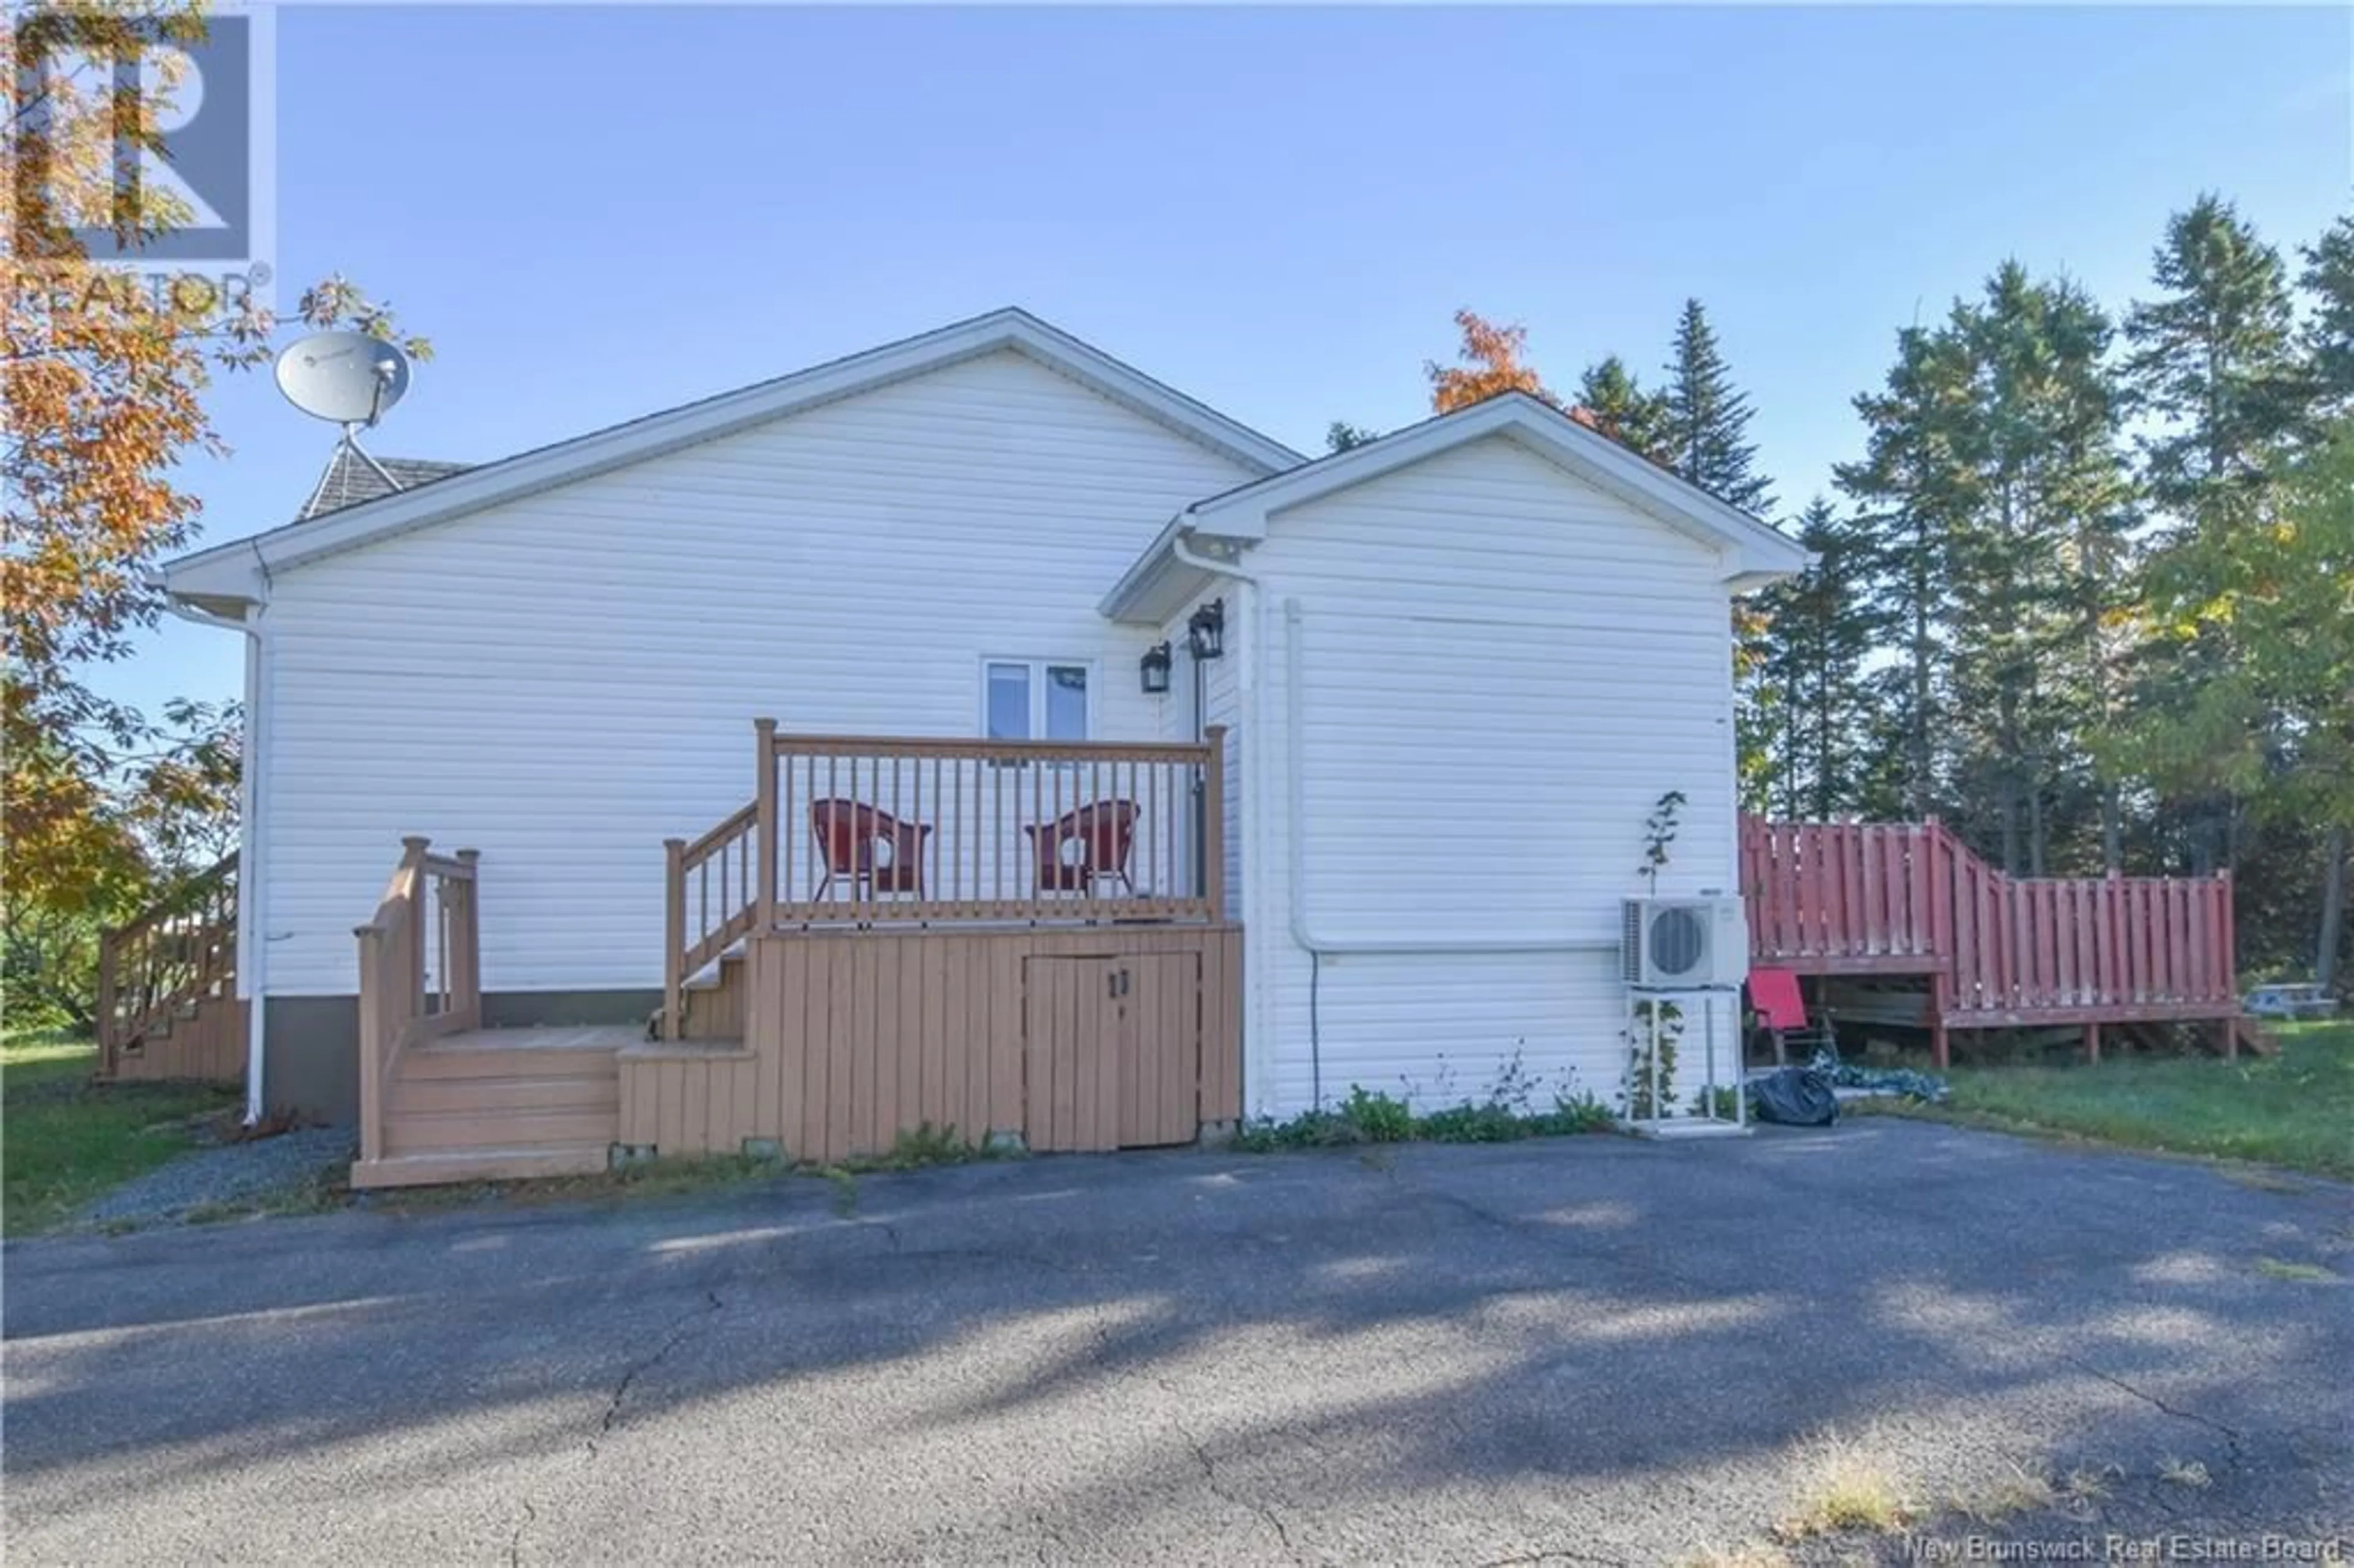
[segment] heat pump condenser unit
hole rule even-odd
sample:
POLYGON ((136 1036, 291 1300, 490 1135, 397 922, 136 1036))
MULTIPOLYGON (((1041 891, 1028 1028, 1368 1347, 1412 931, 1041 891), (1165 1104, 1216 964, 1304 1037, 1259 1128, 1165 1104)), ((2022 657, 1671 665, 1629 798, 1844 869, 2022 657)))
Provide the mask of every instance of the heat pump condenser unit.
POLYGON ((1637 989, 1667 990, 1738 987, 1745 980, 1748 967, 1748 942, 1743 900, 1736 896, 1630 898, 1625 902, 1622 948, 1623 981, 1637 989))

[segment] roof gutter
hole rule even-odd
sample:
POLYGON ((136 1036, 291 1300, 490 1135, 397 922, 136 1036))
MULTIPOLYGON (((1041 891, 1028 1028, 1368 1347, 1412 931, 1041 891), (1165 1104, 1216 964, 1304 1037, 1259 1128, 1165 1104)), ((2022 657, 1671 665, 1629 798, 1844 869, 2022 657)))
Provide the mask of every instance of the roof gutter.
MULTIPOLYGON (((262 697, 269 645, 265 601, 255 601, 247 620, 234 620, 187 605, 166 591, 163 605, 174 616, 196 625, 241 633, 249 641, 243 688, 245 735, 240 756, 237 986, 248 1007, 245 1126, 257 1126, 263 1115, 264 1098, 267 930, 263 914, 268 882, 260 851, 265 797, 261 780, 261 759, 266 754, 269 707, 262 697)), ((150 588, 164 588, 160 574, 151 574, 146 580, 150 588)))

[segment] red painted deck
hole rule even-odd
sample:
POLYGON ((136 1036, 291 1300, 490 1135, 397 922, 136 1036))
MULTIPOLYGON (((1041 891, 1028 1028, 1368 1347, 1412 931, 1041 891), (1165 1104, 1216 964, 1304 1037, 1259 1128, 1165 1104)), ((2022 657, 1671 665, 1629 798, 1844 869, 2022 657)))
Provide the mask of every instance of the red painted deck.
POLYGON ((1919 975, 1930 980, 1933 1027, 1941 1058, 1946 1030, 2082 1023, 2094 1044, 2101 1023, 2237 1018, 2232 895, 2229 875, 2198 878, 2012 878, 1985 863, 1940 824, 1791 823, 1743 820, 1741 869, 1754 963, 1820 975, 1919 975))

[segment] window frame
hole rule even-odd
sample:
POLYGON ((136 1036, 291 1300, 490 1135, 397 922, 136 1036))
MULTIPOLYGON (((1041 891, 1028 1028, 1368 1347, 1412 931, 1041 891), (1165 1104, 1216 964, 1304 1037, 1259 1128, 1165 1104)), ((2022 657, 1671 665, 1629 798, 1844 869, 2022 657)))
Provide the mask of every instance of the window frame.
POLYGON ((1022 665, 1028 671, 1029 727, 1033 733, 1026 741, 1007 743, 1086 745, 1095 743, 1100 732, 1098 701, 1100 685, 1098 662, 1091 657, 1002 653, 982 654, 976 666, 977 690, 976 734, 984 740, 996 738, 990 735, 990 698, 991 668, 1000 665, 1022 665), (1048 740, 1041 732, 1045 728, 1048 670, 1056 667, 1081 670, 1086 678, 1085 735, 1077 739, 1048 740))

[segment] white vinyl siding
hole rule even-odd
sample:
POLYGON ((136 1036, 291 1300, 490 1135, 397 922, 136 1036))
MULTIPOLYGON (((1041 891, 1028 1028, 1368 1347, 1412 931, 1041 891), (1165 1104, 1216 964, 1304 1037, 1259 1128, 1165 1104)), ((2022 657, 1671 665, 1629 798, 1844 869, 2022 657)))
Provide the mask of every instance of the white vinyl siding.
MULTIPOLYGON (((1316 1066, 1328 1102, 1356 1085, 1437 1103, 1483 1096, 1515 1053, 1543 1085, 1614 1094, 1624 1053, 1613 938, 1622 897, 1639 893, 1644 820, 1663 790, 1688 797, 1660 892, 1734 887, 1736 833, 1728 609, 1716 555, 1502 438, 1490 438, 1278 516, 1251 562, 1264 596, 1252 808, 1269 814, 1252 842, 1262 901, 1246 939, 1267 1037, 1249 1042, 1251 1110, 1287 1115, 1311 1103, 1316 1066), (1304 679, 1301 747, 1309 927, 1329 940, 1585 938, 1595 950, 1537 953, 1343 954, 1327 958, 1312 1000, 1320 1050, 1311 1054, 1311 960, 1291 938, 1285 683, 1304 679), (1288 668, 1283 605, 1300 602, 1302 672, 1288 668)), ((1733 1018, 1721 1007, 1720 1065, 1728 1074, 1733 1018)), ((1697 1025, 1683 1081, 1697 1073, 1697 1025)))
POLYGON ((265 847, 271 994, 342 994, 356 989, 352 928, 371 914, 407 832, 481 852, 484 986, 502 991, 653 988, 662 980, 663 838, 695 835, 752 797, 754 717, 772 715, 786 731, 967 736, 976 733, 976 680, 990 651, 1034 651, 1090 666, 1094 732, 1103 739, 1152 739, 1164 720, 1132 675, 1147 637, 1100 619, 1097 600, 1180 506, 1254 476, 1240 465, 1013 352, 998 352, 675 453, 284 571, 273 586, 269 843, 265 847))
POLYGON ((1158 701, 1162 710, 1161 740, 1190 744, 1209 726, 1225 726, 1225 756, 1223 778, 1225 815, 1223 853, 1226 919, 1242 921, 1245 828, 1242 758, 1245 745, 1238 683, 1240 628, 1234 613, 1238 596, 1232 583, 1222 583, 1184 605, 1158 632, 1154 641, 1168 640, 1172 650, 1171 691, 1158 701), (1228 610, 1222 657, 1196 662, 1186 642, 1186 622, 1199 606, 1222 596, 1228 610), (1194 709, 1197 671, 1201 706, 1198 722, 1194 709))

